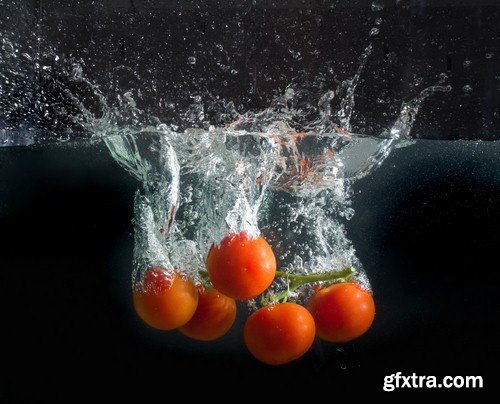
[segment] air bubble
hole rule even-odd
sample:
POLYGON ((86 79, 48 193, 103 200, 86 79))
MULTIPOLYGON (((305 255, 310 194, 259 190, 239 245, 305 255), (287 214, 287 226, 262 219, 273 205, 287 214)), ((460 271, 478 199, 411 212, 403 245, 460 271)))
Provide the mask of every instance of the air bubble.
POLYGON ((344 212, 343 211, 343 215, 346 219, 347 220, 351 220, 355 213, 354 209, 350 208, 346 208, 344 212))
POLYGON ((384 5, 380 3, 373 2, 371 5, 371 10, 375 12, 378 11, 380 11, 384 9, 384 5))
POLYGON ((300 51, 296 51, 292 49, 289 49, 289 51, 293 57, 294 59, 298 60, 302 59, 301 54, 301 52, 300 51))
POLYGON ((7 53, 13 53, 14 51, 14 47, 11 42, 7 39, 6 38, 2 38, 2 50, 7 53))

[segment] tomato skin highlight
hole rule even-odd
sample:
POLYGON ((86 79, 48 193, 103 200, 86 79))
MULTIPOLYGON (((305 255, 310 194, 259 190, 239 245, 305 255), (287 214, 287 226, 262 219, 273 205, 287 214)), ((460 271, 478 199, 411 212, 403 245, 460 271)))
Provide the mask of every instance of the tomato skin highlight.
POLYGON ((223 239, 219 246, 213 245, 207 256, 206 265, 210 279, 215 288, 228 297, 239 300, 249 300, 259 295, 271 285, 276 273, 276 260, 270 245, 261 237, 251 238, 244 232, 237 234, 232 234, 223 239))
POLYGON ((135 286, 133 290, 133 301, 136 312, 143 321, 152 327, 161 330, 171 330, 180 327, 189 321, 195 312, 198 302, 198 293, 196 288, 192 281, 176 272, 170 273, 159 267, 152 267, 146 271, 143 282, 135 286))
POLYGON ((179 328, 180 332, 191 338, 202 341, 211 341, 219 338, 228 332, 235 320, 236 316, 236 304, 235 300, 224 295, 215 289, 209 289, 200 292, 197 308, 192 318, 183 326, 179 328))
POLYGON ((313 318, 307 309, 297 304, 287 303, 275 304, 263 307, 252 314, 248 319, 244 328, 244 340, 247 347, 254 357, 266 364, 271 365, 281 365, 297 359, 306 353, 313 343, 315 336, 315 326, 313 318))
POLYGON ((308 308, 314 318, 318 337, 329 342, 340 343, 349 341, 359 337, 365 333, 370 327, 374 319, 375 313, 375 306, 373 298, 370 292, 361 288, 361 286, 355 283, 340 283, 320 290, 312 296, 308 303, 308 308))

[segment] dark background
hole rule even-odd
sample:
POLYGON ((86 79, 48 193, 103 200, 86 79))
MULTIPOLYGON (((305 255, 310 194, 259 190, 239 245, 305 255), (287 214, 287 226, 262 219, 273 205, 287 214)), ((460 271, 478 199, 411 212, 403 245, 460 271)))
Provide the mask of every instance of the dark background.
POLYGON ((417 145, 395 150, 379 170, 356 184, 353 202, 356 214, 346 226, 372 283, 378 313, 373 326, 365 336, 341 347, 317 341, 307 356, 291 364, 277 368, 261 365, 245 351, 240 330, 247 312, 241 306, 238 322, 229 335, 209 345, 188 340, 176 332, 159 332, 146 327, 134 314, 130 296, 130 279, 133 244, 132 227, 133 195, 139 185, 113 161, 103 145, 0 149, 0 235, 2 319, 0 398, 5 401, 30 398, 130 397, 171 399, 170 388, 189 397, 263 397, 262 388, 270 385, 274 394, 284 398, 301 390, 312 396, 336 397, 336 393, 382 393, 383 376, 399 371, 424 375, 483 375, 486 388, 495 388, 498 360, 498 311, 500 196, 500 143, 419 141, 417 145))
MULTIPOLYGON (((383 376, 399 371, 427 375, 483 375, 486 388, 495 386, 498 362, 498 311, 500 196, 500 143, 422 142, 394 152, 377 172, 356 184, 353 205, 357 213, 346 226, 372 283, 377 309, 375 324, 365 336, 341 347, 317 341, 307 356, 287 366, 272 368, 259 364, 244 350, 240 330, 246 314, 243 309, 231 334, 212 344, 194 343, 175 333, 160 333, 144 326, 133 312, 130 295, 133 241, 132 231, 133 195, 139 185, 118 166, 102 145, 0 149, 0 283, 2 304, 0 401, 43 398, 74 400, 84 397, 157 397, 168 401, 170 389, 181 389, 184 395, 230 399, 263 395, 262 388, 270 386, 281 399, 304 391, 313 398, 323 394, 335 401, 337 393, 382 393, 383 376)), ((498 139, 500 95, 499 5, 497 0, 424 0, 380 1, 384 9, 372 11, 372 1, 289 1, 278 4, 268 1, 207 2, 201 9, 197 1, 112 0, 107 2, 34 0, 0 0, 0 33, 34 61, 1 66, 0 128, 41 129, 40 141, 77 136, 72 118, 78 109, 63 91, 70 89, 89 110, 100 115, 95 97, 69 80, 73 63, 81 64, 85 74, 110 100, 130 89, 145 116, 156 115, 166 122, 176 121, 192 101, 193 94, 217 94, 234 101, 241 111, 262 109, 302 71, 308 78, 324 74, 328 86, 353 77, 364 49, 371 42, 374 46, 357 89, 353 130, 374 135, 393 124, 403 104, 446 73, 452 92, 435 94, 425 102, 410 136, 417 138, 446 139, 498 139), (378 36, 368 37, 378 17, 383 19, 378 36), (157 103, 175 102, 174 108, 153 109, 157 103), (46 71, 33 67, 44 63, 52 68, 46 71), (67 117, 59 113, 58 105, 68 111, 67 117), (187 62, 195 54, 196 65, 187 62)))

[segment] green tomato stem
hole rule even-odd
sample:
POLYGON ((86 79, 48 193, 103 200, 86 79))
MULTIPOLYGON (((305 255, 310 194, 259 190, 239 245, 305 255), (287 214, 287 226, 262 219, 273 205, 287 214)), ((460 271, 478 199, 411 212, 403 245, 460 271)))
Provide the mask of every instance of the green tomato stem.
MULTIPOLYGON (((261 304, 277 303, 286 301, 290 293, 296 290, 306 284, 318 282, 343 282, 347 281, 353 277, 356 271, 351 265, 338 270, 334 270, 315 274, 296 274, 283 271, 276 271, 275 278, 286 278, 289 282, 286 289, 276 294, 270 294, 262 299, 261 304)), ((200 277, 207 288, 211 284, 207 270, 199 270, 200 277)))
POLYGON ((329 271, 327 272, 314 274, 304 275, 290 273, 282 271, 276 271, 276 277, 281 278, 286 278, 292 281, 292 284, 298 284, 302 285, 304 284, 317 282, 324 281, 335 281, 340 279, 344 279, 346 280, 354 275, 356 271, 353 267, 349 266, 339 270, 329 271))
POLYGON ((322 273, 305 275, 289 273, 282 271, 276 271, 276 278, 284 278, 290 281, 286 289, 276 294, 271 296, 271 300, 273 303, 282 302, 286 302, 287 299, 290 293, 296 290, 306 284, 324 281, 337 282, 344 282, 353 277, 356 272, 354 268, 349 266, 339 270, 330 271, 322 273))
POLYGON ((211 288, 213 287, 208 273, 206 270, 199 270, 198 272, 200 276, 202 285, 207 289, 211 288))

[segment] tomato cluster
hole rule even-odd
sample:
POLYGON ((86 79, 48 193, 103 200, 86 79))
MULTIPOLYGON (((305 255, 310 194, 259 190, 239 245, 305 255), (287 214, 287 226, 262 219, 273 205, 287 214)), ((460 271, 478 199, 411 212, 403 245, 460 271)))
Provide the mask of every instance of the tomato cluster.
MULTIPOLYGON (((236 300, 249 300, 263 293, 272 283, 276 274, 276 260, 270 245, 261 237, 252 238, 243 232, 227 236, 219 245, 212 246, 206 259, 206 269, 213 288, 196 287, 191 280, 176 272, 170 272, 158 267, 148 268, 141 282, 134 287, 133 294, 134 306, 138 314, 148 325, 161 330, 179 329, 186 336, 203 341, 210 341, 219 338, 229 331, 236 318, 236 300)), ((317 289, 305 307, 291 302, 273 302, 257 310, 248 317, 244 329, 244 341, 251 354, 264 363, 271 365, 281 365, 297 359, 307 352, 316 336, 326 341, 338 343, 347 342, 364 334, 372 324, 375 313, 375 306, 371 293, 356 283, 344 282, 317 289)))

